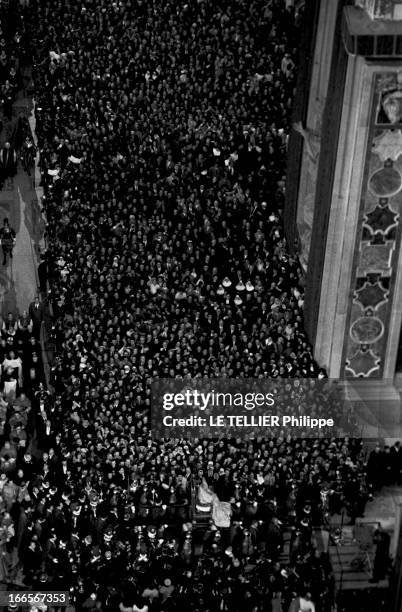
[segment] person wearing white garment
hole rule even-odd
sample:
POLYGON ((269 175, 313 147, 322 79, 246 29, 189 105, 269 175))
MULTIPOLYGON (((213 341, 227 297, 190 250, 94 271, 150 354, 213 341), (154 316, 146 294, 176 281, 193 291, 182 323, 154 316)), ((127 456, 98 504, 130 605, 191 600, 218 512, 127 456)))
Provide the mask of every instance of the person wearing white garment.
POLYGON ((138 606, 137 607, 136 603, 134 603, 133 608, 133 612, 148 612, 149 608, 147 604, 146 606, 146 603, 142 602, 138 604, 140 605, 138 606))
POLYGON ((12 368, 8 368, 6 371, 6 377, 4 381, 4 384, 2 392, 4 397, 7 401, 12 402, 16 398, 17 388, 17 381, 14 373, 12 368))
POLYGON ((8 356, 4 360, 2 364, 2 373, 6 372, 10 369, 15 373, 17 373, 18 377, 18 383, 20 387, 22 384, 22 361, 20 357, 16 357, 14 351, 9 351, 8 356))
POLYGON ((311 600, 311 595, 308 591, 303 597, 301 596, 297 597, 293 600, 289 609, 289 612, 315 612, 316 609, 314 604, 311 600))

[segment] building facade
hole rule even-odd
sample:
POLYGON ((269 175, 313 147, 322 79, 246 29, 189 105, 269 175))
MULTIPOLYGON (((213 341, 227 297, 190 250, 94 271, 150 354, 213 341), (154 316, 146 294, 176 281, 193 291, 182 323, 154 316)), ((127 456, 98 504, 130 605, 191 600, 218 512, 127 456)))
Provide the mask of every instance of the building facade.
POLYGON ((296 106, 294 127, 289 144, 289 182, 297 183, 288 193, 285 215, 289 243, 297 246, 306 281, 305 324, 319 363, 326 368, 330 377, 345 379, 365 394, 381 387, 381 397, 398 402, 402 376, 402 251, 401 247, 402 227, 402 3, 391 0, 359 0, 351 3, 344 0, 322 0, 315 4, 314 15, 308 16, 313 29, 309 72, 302 105, 296 106))

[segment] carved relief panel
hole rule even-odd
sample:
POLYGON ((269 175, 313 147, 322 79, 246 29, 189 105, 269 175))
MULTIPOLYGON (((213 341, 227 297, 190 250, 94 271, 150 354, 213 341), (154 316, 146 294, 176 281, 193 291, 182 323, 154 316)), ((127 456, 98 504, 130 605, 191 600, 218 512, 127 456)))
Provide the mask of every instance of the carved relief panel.
POLYGON ((355 271, 352 288, 353 297, 349 313, 349 322, 345 338, 345 375, 349 377, 381 377, 383 370, 393 298, 397 265, 401 239, 402 187, 402 73, 390 72, 383 74, 375 74, 373 109, 365 166, 365 175, 360 206, 361 216, 355 259, 355 271))

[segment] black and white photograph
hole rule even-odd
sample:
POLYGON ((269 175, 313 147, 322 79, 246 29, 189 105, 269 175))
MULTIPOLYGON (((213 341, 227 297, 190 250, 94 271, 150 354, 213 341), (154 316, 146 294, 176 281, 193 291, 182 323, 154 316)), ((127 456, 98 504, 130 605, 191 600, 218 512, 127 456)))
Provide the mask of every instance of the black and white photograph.
POLYGON ((402 612, 402 0, 0 0, 0 449, 0 612, 402 612))

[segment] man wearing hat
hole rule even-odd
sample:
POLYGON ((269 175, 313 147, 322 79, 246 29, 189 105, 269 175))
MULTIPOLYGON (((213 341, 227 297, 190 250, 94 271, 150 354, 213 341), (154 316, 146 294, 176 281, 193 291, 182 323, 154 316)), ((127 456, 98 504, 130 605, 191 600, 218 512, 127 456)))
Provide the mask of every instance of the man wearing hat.
POLYGON ((92 535, 88 534, 86 534, 82 541, 81 553, 80 556, 82 565, 85 566, 89 562, 92 557, 92 552, 93 544, 92 535))
POLYGON ((76 501, 70 504, 69 511, 69 529, 72 531, 81 533, 84 526, 85 519, 83 511, 83 505, 76 501))
POLYGON ((37 536, 34 535, 30 541, 29 541, 28 545, 23 554, 23 559, 25 576, 26 584, 31 584, 34 578, 34 576, 40 565, 41 558, 42 554, 38 541, 37 536))
POLYGON ((99 571, 102 563, 102 559, 100 550, 99 546, 96 545, 91 548, 91 554, 90 558, 85 567, 85 570, 89 580, 95 581, 97 580, 99 571))

